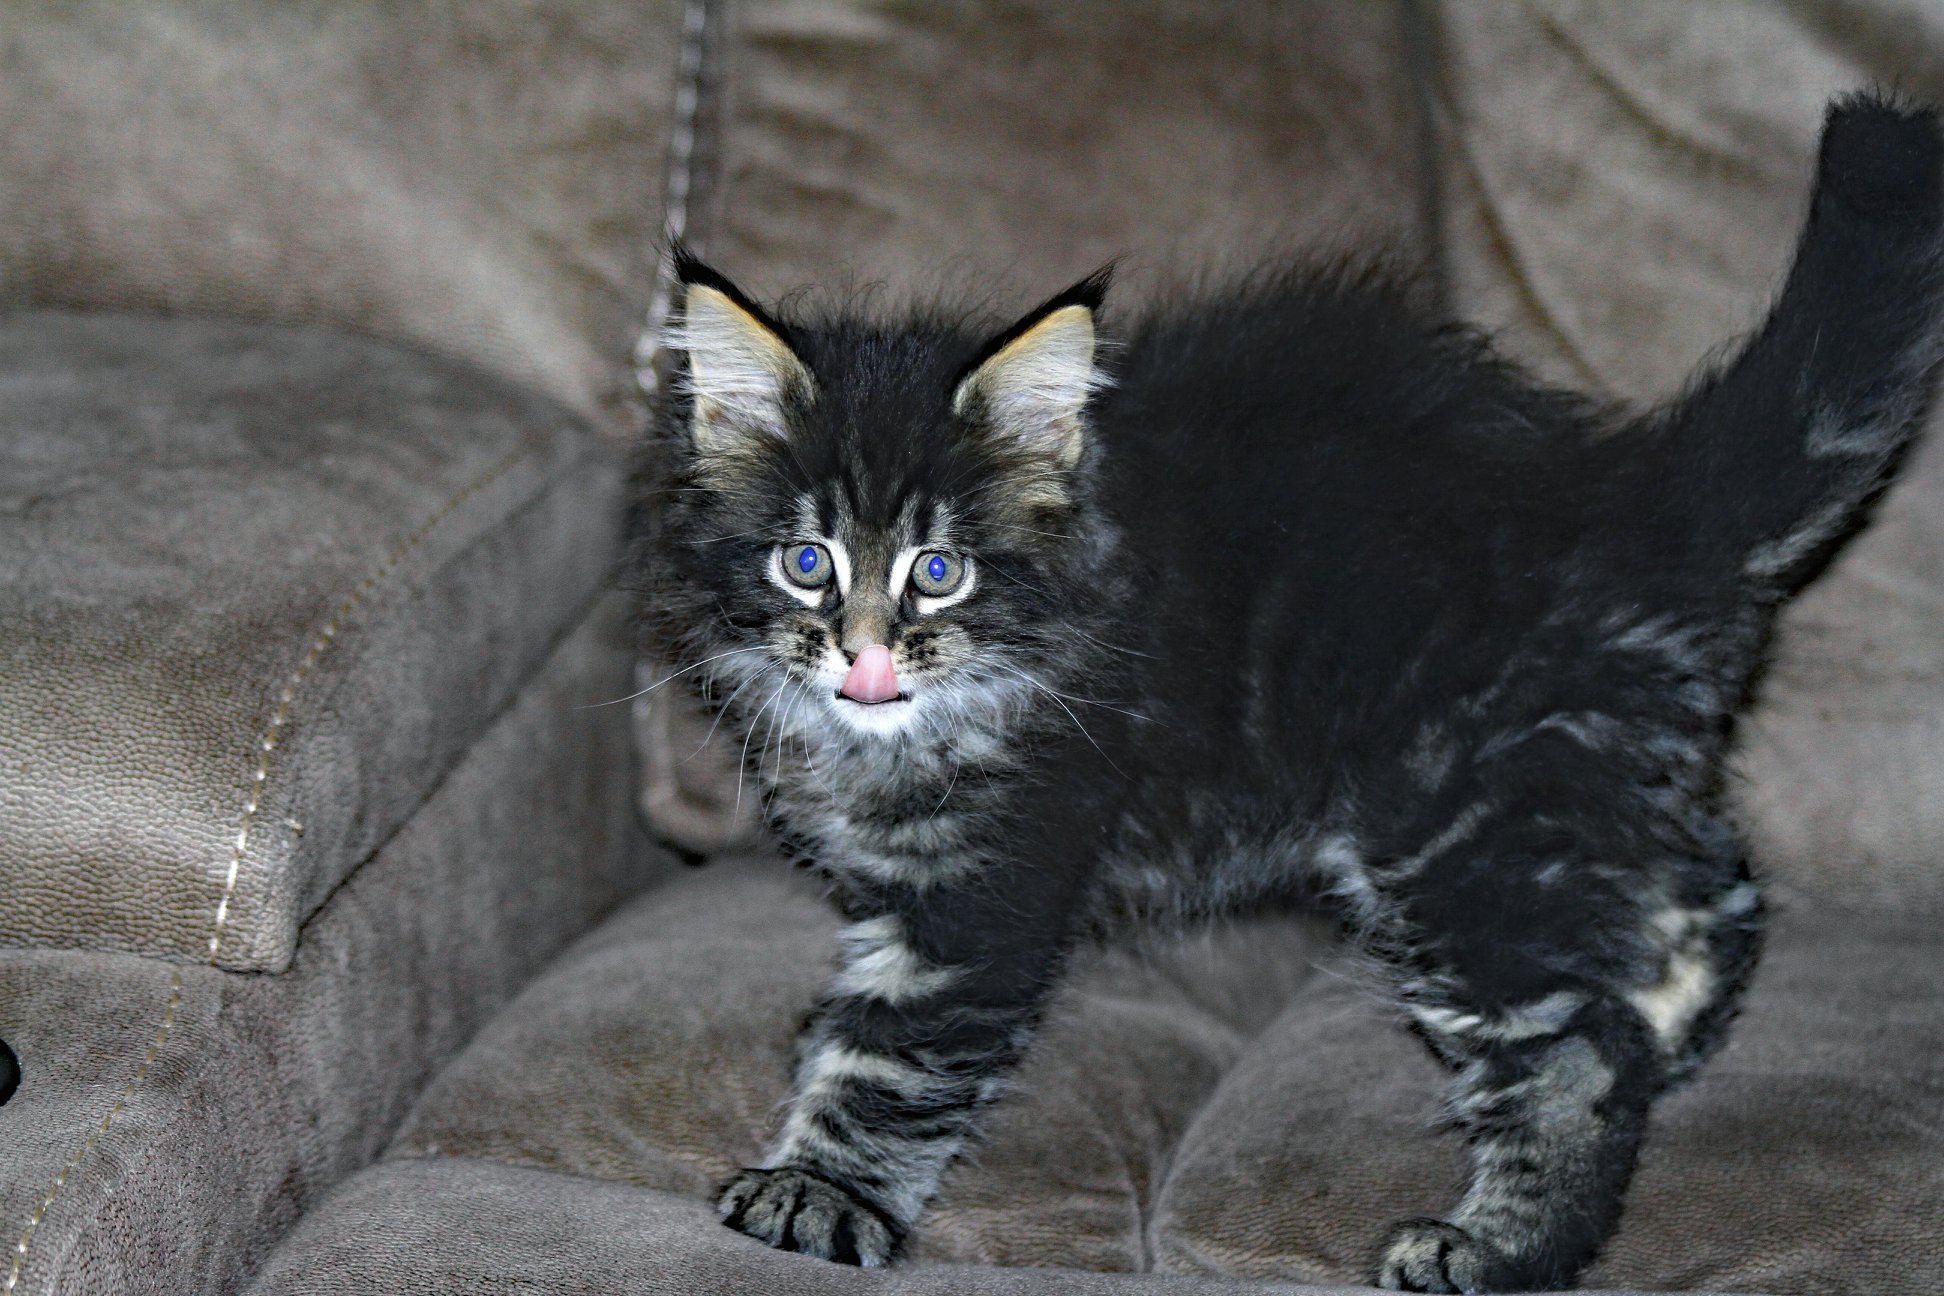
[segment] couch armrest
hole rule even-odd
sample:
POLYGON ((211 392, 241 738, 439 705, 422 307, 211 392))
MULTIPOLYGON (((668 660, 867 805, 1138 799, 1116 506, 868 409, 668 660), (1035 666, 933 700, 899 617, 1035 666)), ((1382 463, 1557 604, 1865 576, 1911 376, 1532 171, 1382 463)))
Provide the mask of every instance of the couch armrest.
POLYGON ((24 312, 0 317, 0 1031, 18 1050, 25 1074, 0 1137, 0 1285, 10 1292, 227 1292, 322 1190, 376 1153, 427 1076, 557 948, 644 881, 653 865, 633 819, 626 705, 632 661, 619 600, 599 598, 613 558, 620 465, 602 437, 558 405, 465 366, 315 328, 24 312))
POLYGON ((586 425, 554 404, 463 366, 317 329, 48 313, 0 316, 0 649, 0 944, 125 951, 257 972, 288 968, 305 918, 419 805, 593 597, 612 559, 619 471, 612 453, 586 425))

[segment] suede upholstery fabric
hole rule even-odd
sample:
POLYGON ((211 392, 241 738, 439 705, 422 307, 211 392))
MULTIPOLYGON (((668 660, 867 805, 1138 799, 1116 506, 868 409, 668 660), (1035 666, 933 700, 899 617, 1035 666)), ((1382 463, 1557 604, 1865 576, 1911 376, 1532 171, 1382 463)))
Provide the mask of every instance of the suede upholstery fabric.
MULTIPOLYGON (((813 1261, 769 1249, 719 1226, 705 1203, 663 1193, 484 1162, 389 1162, 355 1178, 292 1232, 291 1244, 272 1257, 251 1289, 252 1296, 333 1296, 348 1289, 402 1296, 467 1296, 480 1291, 514 1291, 526 1296, 1029 1296, 1342 1296, 1367 1288, 1167 1275, 1135 1275, 940 1264, 867 1271, 813 1261)), ((1603 1288, 1583 1296, 1640 1296, 1603 1288)))
MULTIPOLYGON (((1915 1296, 1935 1290, 1944 1269, 1944 1132, 1934 1118, 1943 1102, 1944 946, 1931 923, 1891 915, 1837 916, 1786 906, 1774 921, 1766 960, 1728 1044, 1695 1079, 1658 1105, 1618 1231, 1584 1279, 1585 1286, 1773 1292, 1804 1296, 1843 1291, 1915 1296)), ((1172 1157, 1172 1173, 1156 1207, 1159 1267, 1190 1273, 1356 1279, 1383 1227, 1401 1210, 1439 1210, 1459 1189, 1464 1159, 1456 1139, 1430 1136, 1441 1075, 1424 1050, 1340 980, 1301 994, 1225 1079, 1172 1157)))
POLYGON ((235 1292, 278 1236, 334 1183, 378 1152, 428 1076, 565 942, 652 878, 656 858, 645 849, 626 791, 629 734, 623 707, 590 706, 625 693, 629 662, 617 607, 606 602, 556 647, 533 679, 399 831, 308 920, 292 969, 282 975, 247 975, 129 955, 38 949, 0 951, 0 1033, 18 1049, 26 1078, 0 1115, 0 1217, 8 1221, 0 1277, 20 1293, 102 1296, 235 1292))
POLYGON ((595 593, 615 537, 619 467, 607 444, 559 405, 464 366, 318 329, 53 312, 0 315, 0 770, 0 942, 154 954, 264 972, 289 967, 303 919, 410 815, 595 593))
POLYGON ((1887 909, 1944 919, 1944 587, 1944 418, 1935 418, 1906 463, 1905 477, 1880 503, 1876 518, 1817 583, 1783 613, 1769 672, 1740 728, 1730 796, 1757 860, 1775 882, 1806 905, 1842 909, 1887 909))
POLYGON ((1241 0, 1185 5, 1162 0, 902 4, 881 0, 831 0, 813 5, 751 0, 730 7, 725 44, 716 208, 700 232, 709 257, 748 290, 771 295, 804 286, 888 285, 894 298, 948 287, 989 297, 995 308, 1016 313, 1120 256, 1124 292, 1139 292, 1169 260, 1249 265, 1262 247, 1376 241, 1409 246, 1416 231, 1414 139, 1397 4, 1267 5, 1241 0))
POLYGON ((1720 341, 1756 323, 1783 274, 1807 201, 1816 136, 1825 104, 1833 95, 1881 84, 1933 103, 1944 96, 1944 11, 1924 0, 1714 0, 1704 5, 1637 5, 1618 0, 1536 0, 1511 7, 1490 0, 1435 0, 1440 38, 1440 151, 1445 167, 1448 253, 1457 299, 1468 316, 1510 337, 1522 358, 1560 380, 1639 400, 1663 397, 1720 341))
POLYGON ((1089 1296, 1328 1296, 1340 1288, 1056 1271, 937 1265, 864 1271, 777 1252, 719 1226, 705 1201, 480 1161, 386 1163, 349 1181, 325 1207, 304 1218, 250 1289, 252 1296, 331 1296, 349 1289, 399 1296, 468 1296, 481 1291, 514 1291, 526 1296, 1036 1296, 1055 1293, 1089 1296))
POLYGON ((0 33, 0 304, 150 310, 332 324, 462 357, 523 381, 624 433, 634 426, 625 366, 653 274, 682 5, 673 2, 500 0, 394 5, 187 0, 130 5, 114 0, 14 0, 0 33))
MULTIPOLYGON (((704 1199, 738 1167, 758 1160, 789 1078, 791 1037, 833 968, 835 916, 808 882, 768 855, 725 859, 669 881, 582 942, 489 1027, 425 1093, 393 1145, 392 1154, 480 1157, 619 1180, 704 1199)), ((959 1164, 917 1253, 921 1258, 1127 1271, 1147 1268, 1143 1217, 1165 1178, 1168 1152, 1227 1066, 1313 972, 1317 935, 1298 923, 1265 921, 1092 958, 1078 971, 1054 1021, 977 1157, 959 1164)))
MULTIPOLYGON (((1362 1280, 1377 1240, 1395 1218, 1438 1210, 1463 1176, 1463 1146, 1431 1131, 1443 1072, 1314 924, 1268 917, 1085 957, 977 1151, 954 1166, 914 1240, 911 1263, 1023 1266, 1326 1283, 1362 1280)), ((1659 1109, 1623 1225, 1587 1285, 1815 1294, 1838 1290, 1917 1296, 1944 1274, 1944 1133, 1933 1118, 1944 1101, 1944 945, 1927 921, 1890 915, 1832 917, 1784 908, 1763 974, 1725 1053, 1659 1109)), ((701 1204, 737 1167, 757 1160, 788 1089, 789 1039, 833 967, 835 920, 805 880, 772 859, 751 856, 673 877, 578 944, 500 1015, 428 1088, 398 1134, 389 1158, 466 1158, 617 1182, 701 1204)), ((331 1228, 366 1234, 368 1217, 338 1214, 331 1228)))

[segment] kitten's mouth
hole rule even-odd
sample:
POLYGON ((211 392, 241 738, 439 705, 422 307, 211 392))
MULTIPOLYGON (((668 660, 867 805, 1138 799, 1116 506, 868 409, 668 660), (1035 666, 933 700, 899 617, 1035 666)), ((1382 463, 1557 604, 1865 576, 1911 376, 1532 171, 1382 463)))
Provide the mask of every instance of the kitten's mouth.
POLYGON ((866 705, 877 705, 906 698, 900 687, 890 650, 882 644, 874 644, 865 647, 858 653, 838 691, 839 696, 866 705))
POLYGON ((889 697, 877 698, 859 698, 846 693, 840 688, 833 694, 834 698, 864 707, 876 707, 911 701, 911 694, 901 691, 889 697))
POLYGON ((917 713, 912 691, 904 688, 889 660, 889 652, 881 646, 866 649, 832 696, 835 717, 847 728, 856 732, 884 737, 901 732, 917 713))

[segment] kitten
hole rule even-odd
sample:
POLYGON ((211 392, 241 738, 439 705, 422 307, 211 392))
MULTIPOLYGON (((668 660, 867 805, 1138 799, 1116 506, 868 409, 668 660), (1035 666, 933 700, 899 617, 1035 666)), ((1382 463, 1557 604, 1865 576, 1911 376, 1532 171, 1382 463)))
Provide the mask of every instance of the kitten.
POLYGON ((1663 409, 1635 418, 1539 386, 1376 272, 1285 267, 1123 325, 1108 364, 1095 338, 1105 274, 1068 289, 990 339, 951 314, 772 316, 693 257, 678 256, 685 379, 663 414, 666 456, 635 511, 645 622, 655 650, 689 668, 737 734, 781 840, 828 878, 847 920, 840 972, 803 1038, 792 1107, 764 1166, 739 1175, 718 1199, 726 1223, 773 1246, 868 1266, 890 1260, 1023 1050, 1074 943, 1131 918, 1179 919, 1307 894, 1332 907, 1452 1076, 1448 1111, 1471 1145, 1470 1185, 1446 1218, 1403 1221, 1379 1250, 1377 1281, 1407 1291, 1518 1289, 1568 1284, 1611 1232, 1653 1099, 1719 1041, 1757 952, 1762 899, 1719 803, 1720 761, 1779 604, 1815 573, 1892 469, 1929 400, 1940 278, 1938 114, 1857 95, 1830 108, 1812 208, 1789 279, 1766 322, 1729 362, 1663 409))

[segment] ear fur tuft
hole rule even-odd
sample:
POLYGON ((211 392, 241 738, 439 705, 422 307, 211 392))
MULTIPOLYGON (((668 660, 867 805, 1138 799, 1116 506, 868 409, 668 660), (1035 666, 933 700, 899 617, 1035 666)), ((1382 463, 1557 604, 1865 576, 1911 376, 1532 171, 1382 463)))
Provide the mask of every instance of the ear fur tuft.
POLYGON ((729 280, 695 258, 684 246, 673 249, 676 277, 682 288, 680 312, 668 335, 668 345, 687 354, 686 387, 692 398, 691 433, 697 450, 708 456, 747 447, 752 438, 788 436, 785 408, 790 400, 813 398, 815 382, 786 336, 786 331, 729 280))
POLYGON ((1094 392, 1106 386, 1108 380, 1095 363, 1096 339, 1094 320, 1112 277, 1110 265, 1054 296, 991 341, 954 388, 953 410, 964 417, 980 419, 994 432, 1067 471, 1077 465, 1085 445, 1084 408, 1094 392))

